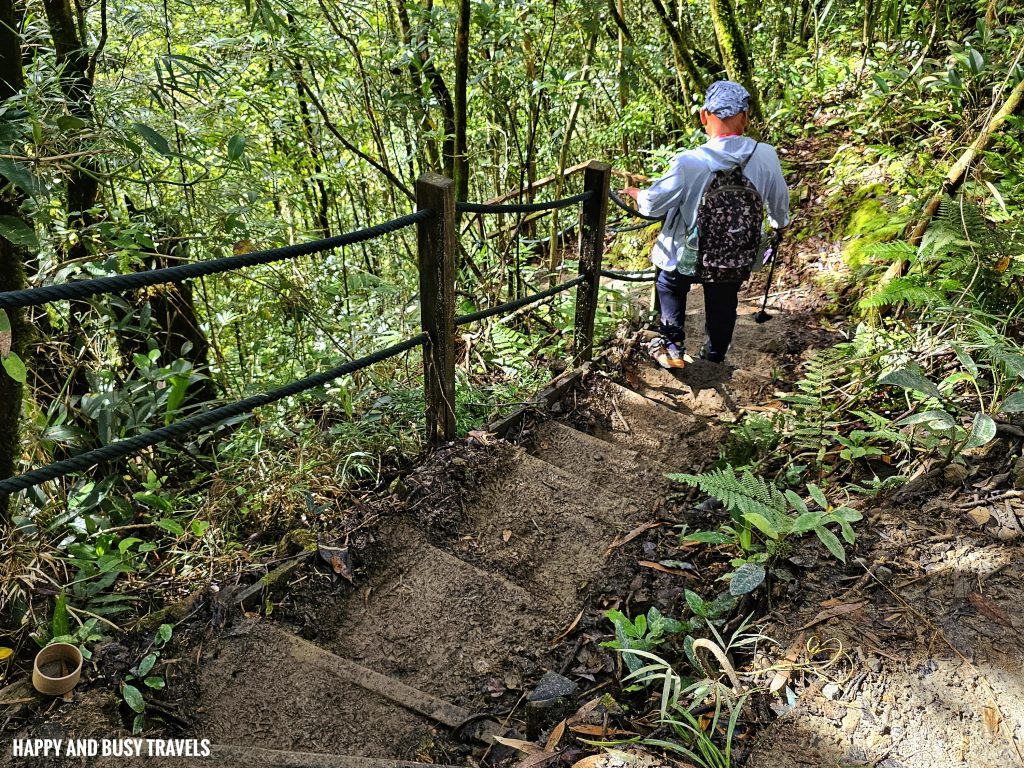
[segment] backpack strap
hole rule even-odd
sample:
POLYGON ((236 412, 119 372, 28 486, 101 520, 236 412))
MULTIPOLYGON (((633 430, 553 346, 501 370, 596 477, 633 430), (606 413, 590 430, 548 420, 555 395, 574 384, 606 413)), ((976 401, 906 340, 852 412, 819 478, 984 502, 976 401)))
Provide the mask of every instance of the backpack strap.
POLYGON ((755 140, 755 144, 748 156, 739 166, 741 172, 745 171, 746 167, 752 158, 761 142, 755 140))

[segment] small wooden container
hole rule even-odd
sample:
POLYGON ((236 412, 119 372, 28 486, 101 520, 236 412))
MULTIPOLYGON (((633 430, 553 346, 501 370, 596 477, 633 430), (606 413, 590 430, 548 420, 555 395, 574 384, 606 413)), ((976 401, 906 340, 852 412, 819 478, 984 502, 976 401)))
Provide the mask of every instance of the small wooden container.
POLYGON ((38 692, 51 696, 62 696, 73 689, 79 681, 83 662, 82 654, 76 646, 65 643, 54 643, 42 649, 35 657, 32 678, 33 685, 38 692))

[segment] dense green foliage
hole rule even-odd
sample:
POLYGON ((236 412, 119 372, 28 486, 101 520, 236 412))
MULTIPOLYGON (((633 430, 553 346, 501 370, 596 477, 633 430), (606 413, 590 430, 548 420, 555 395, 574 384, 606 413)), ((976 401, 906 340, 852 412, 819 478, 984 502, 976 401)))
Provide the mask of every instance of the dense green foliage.
MULTIPOLYGON (((843 240, 845 267, 823 277, 855 319, 848 341, 811 359, 779 415, 740 424, 715 477, 687 478, 729 503, 733 523, 706 544, 727 547, 751 590, 759 586, 782 542, 812 531, 837 558, 854 538, 846 494, 873 492, 989 441, 1001 415, 1022 412, 1024 265, 1019 226, 1024 175, 1020 119, 1013 110, 989 138, 985 127, 1020 86, 1024 9, 1014 0, 869 0, 864 3, 627 0, 623 2, 369 0, 340 4, 295 0, 212 4, 131 2, 72 6, 57 0, 0 1, 0 291, 162 266, 339 234, 409 212, 414 179, 431 168, 457 177, 463 199, 482 200, 517 189, 592 157, 610 160, 619 171, 656 174, 675 150, 701 141, 696 113, 705 84, 728 74, 756 85, 763 117, 756 130, 779 146, 800 211, 795 234, 843 240), (911 236, 923 203, 941 189, 952 193, 923 239, 911 236), (964 148, 981 136, 977 152, 955 178, 943 179, 964 148)), ((119 625, 144 608, 156 572, 173 571, 178 589, 264 554, 293 527, 327 529, 346 513, 348 491, 361 482, 378 482, 421 450, 422 400, 418 352, 132 461, 48 484, 13 498, 0 559, 0 616, 13 644, 31 630, 42 643, 51 636, 52 588, 67 588, 68 634, 98 632, 97 616, 119 625)), ((172 421, 214 401, 233 400, 388 345, 419 330, 415 244, 409 230, 372 242, 272 267, 0 316, 0 460, 3 476, 172 421)), ((467 330, 458 340, 459 426, 469 429, 541 385, 565 363, 574 310, 571 295, 467 330)), ((574 248, 549 237, 575 222, 565 213, 534 221, 511 216, 462 219, 458 312, 473 311, 546 285, 552 273, 575 273, 574 248)), ((609 257, 629 268, 642 264, 652 233, 618 237, 609 257)), ((600 308, 599 333, 607 336, 630 312, 626 298, 608 292, 600 308)), ((652 641, 646 625, 618 616, 621 639, 652 641)), ((578 191, 578 176, 538 189, 538 200, 578 191)))

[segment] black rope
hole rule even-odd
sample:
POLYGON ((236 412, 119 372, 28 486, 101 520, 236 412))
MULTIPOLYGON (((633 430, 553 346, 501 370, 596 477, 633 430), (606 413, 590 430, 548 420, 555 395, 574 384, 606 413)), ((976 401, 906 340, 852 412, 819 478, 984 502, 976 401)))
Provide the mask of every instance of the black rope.
POLYGON ((619 207, 634 217, 644 219, 650 221, 663 221, 665 217, 656 217, 643 214, 626 204, 618 194, 610 188, 608 193, 611 200, 619 207))
POLYGON ((15 477, 0 481, 0 496, 13 493, 74 472, 86 470, 99 463, 136 454, 150 447, 218 424, 230 418, 251 412, 257 408, 323 385, 333 380, 422 345, 428 337, 424 332, 417 336, 361 358, 344 363, 334 368, 302 379, 276 389, 200 413, 163 427, 103 446, 15 477))
POLYGON ((546 290, 484 310, 469 314, 455 317, 455 324, 459 326, 473 323, 496 315, 505 313, 542 300, 567 290, 585 281, 586 277, 582 275, 546 290))
POLYGON ((0 309, 10 309, 38 305, 59 300, 84 298, 95 295, 141 288, 162 283, 174 282, 295 258, 373 239, 404 228, 430 217, 434 213, 429 209, 422 209, 413 213, 363 229, 315 241, 164 268, 48 286, 0 293, 0 309))
POLYGON ((602 269, 600 273, 603 277, 629 282, 645 282, 655 280, 657 275, 657 270, 651 270, 640 272, 628 272, 613 270, 602 269))
POLYGON ((618 234, 642 230, 653 226, 660 222, 653 221, 648 222, 644 222, 622 227, 612 226, 607 228, 607 231, 613 234, 618 234))
POLYGON ((473 213, 492 213, 496 214, 503 213, 526 213, 555 210, 568 207, 589 200, 593 195, 593 190, 588 190, 577 195, 549 202, 533 203, 495 204, 456 202, 456 210, 460 212, 473 213))

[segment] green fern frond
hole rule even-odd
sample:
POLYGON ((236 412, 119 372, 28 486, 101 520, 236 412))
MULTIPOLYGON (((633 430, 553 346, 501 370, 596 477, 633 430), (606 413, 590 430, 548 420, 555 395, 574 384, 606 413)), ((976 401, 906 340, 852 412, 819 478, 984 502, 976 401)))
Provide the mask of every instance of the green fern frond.
POLYGON ((706 494, 717 499, 731 512, 742 514, 757 513, 771 520, 787 513, 788 504, 784 495, 774 486, 746 471, 738 476, 731 466, 698 475, 686 474, 670 475, 671 479, 697 487, 706 494))
POLYGON ((881 307, 905 303, 917 307, 934 307, 946 303, 946 298, 942 291, 928 285, 924 285, 919 277, 915 276, 898 277, 891 280, 879 290, 862 298, 859 303, 860 310, 876 309, 881 307))

